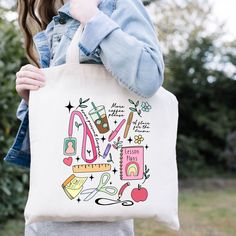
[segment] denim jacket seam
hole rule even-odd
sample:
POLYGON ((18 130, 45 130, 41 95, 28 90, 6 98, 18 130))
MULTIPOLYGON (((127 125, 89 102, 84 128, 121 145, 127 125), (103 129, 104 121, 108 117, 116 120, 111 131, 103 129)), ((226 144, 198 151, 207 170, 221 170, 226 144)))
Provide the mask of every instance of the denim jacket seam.
POLYGON ((19 166, 27 168, 29 168, 30 164, 30 154, 22 151, 11 148, 7 154, 3 159, 5 162, 13 164, 19 166))
POLYGON ((79 44, 79 48, 83 51, 86 56, 89 56, 90 55, 89 50, 80 43, 79 44))
POLYGON ((18 131, 16 135, 16 138, 13 144, 12 148, 15 150, 16 150, 20 151, 23 143, 24 138, 26 134, 25 128, 26 129, 28 125, 28 110, 27 108, 25 115, 26 116, 24 116, 18 131), (21 145, 18 150, 17 146, 18 142, 21 142, 21 145), (24 129, 23 131, 21 130, 24 129))
POLYGON ((116 8, 117 4, 117 0, 113 0, 112 7, 112 14, 113 12, 116 8))
POLYGON ((33 36, 33 40, 38 52, 41 62, 40 64, 43 65, 43 60, 48 65, 51 55, 49 44, 48 38, 45 30, 38 32, 37 34, 33 36), (42 47, 45 47, 45 49, 42 49, 42 47))

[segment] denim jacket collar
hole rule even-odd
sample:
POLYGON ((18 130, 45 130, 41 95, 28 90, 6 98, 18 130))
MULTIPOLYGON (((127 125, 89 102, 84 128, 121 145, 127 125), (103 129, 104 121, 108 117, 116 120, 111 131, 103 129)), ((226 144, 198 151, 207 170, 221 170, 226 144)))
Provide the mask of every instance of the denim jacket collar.
POLYGON ((58 13, 61 17, 62 16, 72 17, 70 13, 70 2, 68 2, 66 3, 58 9, 58 13))
MULTIPOLYGON (((46 29, 40 32, 33 36, 33 40, 39 52, 41 52, 39 56, 40 56, 39 60, 42 68, 45 68, 49 67, 51 54, 50 49, 49 35, 51 34, 55 26, 55 20, 61 17, 63 17, 66 21, 70 22, 68 26, 68 28, 65 34, 67 37, 71 38, 78 27, 79 26, 80 22, 74 19, 73 18, 70 13, 70 2, 67 2, 58 9, 58 15, 53 16, 53 20, 49 23, 46 29)), ((111 14, 114 10, 116 6, 116 0, 110 1, 112 0, 99 0, 98 9, 103 12, 109 16, 111 15, 111 14)))

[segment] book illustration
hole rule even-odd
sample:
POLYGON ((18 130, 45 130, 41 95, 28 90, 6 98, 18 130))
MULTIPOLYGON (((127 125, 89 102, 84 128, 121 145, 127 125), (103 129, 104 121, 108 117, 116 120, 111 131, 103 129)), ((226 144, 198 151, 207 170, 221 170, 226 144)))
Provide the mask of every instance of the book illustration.
POLYGON ((73 199, 77 196, 79 195, 83 188, 83 186, 87 179, 87 177, 77 177, 73 174, 67 178, 62 185, 62 187, 69 199, 73 199))
POLYGON ((63 159, 63 163, 68 166, 71 166, 73 160, 72 157, 68 157, 63 159))
POLYGON ((92 102, 93 109, 89 111, 89 114, 93 121, 98 131, 102 134, 106 133, 110 130, 108 121, 106 113, 105 106, 103 105, 98 106, 98 107, 92 102))
POLYGON ((106 163, 102 163, 104 164, 89 164, 73 165, 72 168, 73 172, 76 173, 86 173, 97 172, 101 172, 110 171, 111 169, 111 165, 106 163))
POLYGON ((144 168, 144 150, 143 146, 130 146, 126 147, 122 147, 121 150, 120 165, 120 169, 121 179, 124 180, 138 180, 143 178, 144 168))
POLYGON ((111 176, 109 173, 106 172, 102 174, 100 178, 99 184, 96 188, 92 188, 86 189, 81 192, 81 195, 87 195, 87 196, 84 200, 84 201, 88 201, 92 199, 97 193, 101 192, 111 196, 115 195, 118 191, 116 187, 112 186, 106 186, 110 180, 111 176))
POLYGON ((76 153, 77 141, 75 137, 68 137, 64 139, 64 143, 63 150, 64 155, 68 156, 75 155, 76 155, 76 153))
POLYGON ((128 118, 125 129, 123 137, 126 139, 128 135, 131 124, 133 119, 133 114, 135 113, 131 112, 130 111, 128 118))

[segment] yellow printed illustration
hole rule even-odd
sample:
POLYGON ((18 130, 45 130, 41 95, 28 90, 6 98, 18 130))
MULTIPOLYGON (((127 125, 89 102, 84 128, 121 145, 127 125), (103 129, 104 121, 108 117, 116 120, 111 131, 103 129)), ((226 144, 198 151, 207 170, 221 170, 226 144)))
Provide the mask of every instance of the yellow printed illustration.
POLYGON ((86 182, 87 178, 88 177, 77 177, 73 174, 69 177, 68 177, 62 185, 62 187, 67 195, 71 200, 78 196, 81 191, 82 191, 84 183, 86 182))
POLYGON ((111 169, 111 165, 106 163, 102 164, 90 164, 74 165, 72 168, 74 173, 80 173, 101 172, 110 171, 111 169))

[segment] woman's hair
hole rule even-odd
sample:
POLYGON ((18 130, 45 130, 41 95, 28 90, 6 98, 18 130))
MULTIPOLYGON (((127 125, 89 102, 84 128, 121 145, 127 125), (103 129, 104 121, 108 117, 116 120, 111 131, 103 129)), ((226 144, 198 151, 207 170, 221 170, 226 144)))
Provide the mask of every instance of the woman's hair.
POLYGON ((23 33, 24 39, 24 43, 27 59, 33 64, 39 67, 38 59, 37 58, 37 54, 33 42, 33 35, 38 32, 44 30, 48 24, 52 19, 53 16, 57 14, 57 9, 64 4, 64 0, 51 0, 50 2, 47 0, 19 0, 17 1, 18 21, 19 25, 23 33))

